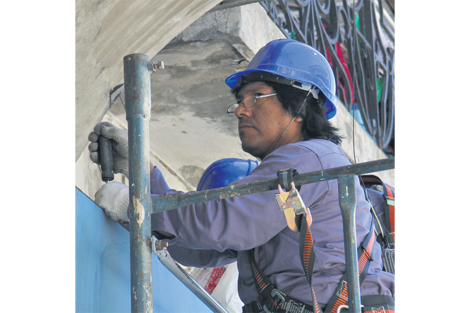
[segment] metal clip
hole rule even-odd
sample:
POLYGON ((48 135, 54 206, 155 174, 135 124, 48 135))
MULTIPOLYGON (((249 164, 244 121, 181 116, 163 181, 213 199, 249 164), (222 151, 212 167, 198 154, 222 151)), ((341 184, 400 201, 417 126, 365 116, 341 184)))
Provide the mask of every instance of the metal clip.
MULTIPOLYGON (((347 305, 340 305, 337 310, 337 313, 341 313, 340 312, 343 308, 345 309, 349 309, 349 306, 347 305)), ((361 305, 361 308, 365 306, 363 305, 361 305)))
POLYGON ((285 300, 286 294, 279 290, 275 288, 274 288, 271 293, 268 304, 263 304, 263 308, 265 312, 272 313, 277 312, 277 308, 283 303, 285 302, 285 300))
POLYGON ((288 193, 283 191, 280 185, 278 185, 279 194, 275 195, 277 202, 279 206, 280 210, 284 212, 288 226, 292 230, 298 232, 299 230, 296 224, 295 218, 299 215, 306 214, 308 226, 310 226, 312 222, 310 211, 305 205, 299 193, 295 187, 294 182, 291 182, 291 189, 288 193))
POLYGON ((153 252, 157 253, 157 251, 160 251, 169 246, 167 242, 163 242, 159 240, 154 236, 152 235, 151 239, 152 243, 152 248, 153 252))

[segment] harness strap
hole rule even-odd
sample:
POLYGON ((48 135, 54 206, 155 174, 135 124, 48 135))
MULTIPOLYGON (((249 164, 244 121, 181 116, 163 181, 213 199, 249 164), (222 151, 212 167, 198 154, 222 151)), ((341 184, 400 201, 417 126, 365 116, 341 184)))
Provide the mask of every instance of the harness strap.
POLYGON ((285 313, 314 313, 312 306, 306 304, 294 298, 288 297, 290 296, 285 296, 285 301, 281 302, 278 307, 275 308, 271 311, 266 305, 259 301, 254 301, 244 306, 243 307, 243 313, 264 313, 268 312, 285 313), (265 310, 268 309, 268 311, 265 310))
MULTIPOLYGON (((374 230, 374 223, 372 219, 370 230, 368 234, 364 240, 361 244, 358 249, 358 255, 360 255, 358 262, 359 272, 359 281, 361 285, 367 275, 372 257, 372 251, 373 245, 376 239, 376 234, 374 230)), ((347 274, 345 273, 341 279, 332 297, 328 303, 325 313, 337 313, 339 307, 347 304, 348 300, 348 295, 347 274)))
POLYGON ((312 286, 312 282, 313 268, 316 256, 313 247, 313 240, 309 225, 306 220, 306 216, 305 213, 302 217, 302 221, 300 229, 299 248, 302 265, 310 287, 311 291, 314 309, 314 313, 322 312, 318 304, 316 297, 315 292, 312 286))
POLYGON ((259 268, 257 264, 254 259, 254 248, 250 251, 251 265, 252 269, 255 279, 255 283, 257 290, 259 294, 268 295, 270 294, 273 285, 271 283, 269 279, 259 268))
MULTIPOLYGON (((255 278, 255 283, 257 290, 260 295, 259 299, 255 303, 251 303, 246 307, 247 312, 254 310, 250 312, 264 312, 262 311, 253 311, 259 308, 263 308, 265 312, 290 312, 288 308, 297 308, 300 306, 304 306, 313 313, 323 313, 318 304, 313 286, 311 289, 312 298, 314 306, 312 307, 288 296, 276 288, 276 286, 271 283, 269 279, 259 268, 254 258, 254 248, 250 252, 252 272, 255 278), (285 304, 288 299, 290 304, 290 305, 285 304)), ((312 277, 313 267, 315 259, 315 255, 313 247, 313 240, 309 226, 304 213, 302 216, 297 216, 301 218, 300 228, 299 249, 301 261, 307 280, 310 286, 312 286, 312 277)))
MULTIPOLYGON (((299 248, 301 263, 311 290, 313 307, 312 307, 286 295, 286 294, 276 288, 258 266, 254 258, 254 248, 250 251, 251 265, 257 290, 259 294, 258 300, 248 304, 243 307, 243 313, 252 313, 265 312, 270 313, 275 312, 290 313, 288 312, 323 313, 318 304, 314 290, 312 286, 313 266, 316 258, 313 245, 313 239, 307 219, 308 208, 304 214, 296 214, 295 223, 300 232, 299 243, 299 248)), ((373 245, 376 240, 376 234, 374 226, 374 221, 372 220, 369 233, 359 247, 358 252, 359 280, 361 285, 367 275, 372 257, 372 251, 373 245)), ((337 313, 344 307, 348 300, 347 276, 345 272, 342 278, 327 306, 325 313, 337 313)), ((278 172, 279 185, 284 187, 287 191, 290 184, 295 191, 295 186, 292 182, 296 173, 295 169, 283 170, 278 172)), ((394 198, 390 198, 393 202, 393 226, 394 224, 394 198)), ((287 200, 281 198, 277 200, 283 202, 287 200)), ((384 184, 384 188, 389 187, 384 184)), ((393 311, 383 311, 386 312, 395 312, 393 311)), ((367 312, 375 312, 373 311, 364 311, 367 312)))
MULTIPOLYGON (((386 234, 382 234, 383 238, 380 239, 385 242, 385 248, 395 248, 395 196, 391 188, 386 184, 378 177, 374 175, 361 175, 360 180, 364 187, 369 184, 381 185, 383 189, 382 193, 387 205, 387 209, 385 211, 385 221, 387 230, 388 230, 386 234)), ((367 192, 366 188, 364 188, 365 194, 370 203, 367 192)), ((380 220, 376 217, 378 223, 380 226, 380 220)), ((372 210, 374 210, 372 206, 372 210)))
POLYGON ((390 187, 384 183, 383 185, 384 187, 384 197, 388 206, 388 210, 386 210, 385 214, 387 221, 387 222, 390 226, 390 229, 393 241, 393 248, 395 248, 395 197, 390 187))

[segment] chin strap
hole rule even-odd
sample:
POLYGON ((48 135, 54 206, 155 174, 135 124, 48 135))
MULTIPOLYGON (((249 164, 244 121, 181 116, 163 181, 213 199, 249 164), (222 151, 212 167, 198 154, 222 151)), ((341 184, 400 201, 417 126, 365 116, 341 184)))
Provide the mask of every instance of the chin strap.
POLYGON ((294 116, 293 118, 287 126, 277 141, 272 151, 274 151, 285 133, 290 126, 297 117, 303 108, 308 97, 311 93, 314 97, 314 98, 318 99, 318 91, 319 91, 316 87, 312 86, 312 88, 308 91, 307 95, 304 100, 302 105, 298 111, 294 116))

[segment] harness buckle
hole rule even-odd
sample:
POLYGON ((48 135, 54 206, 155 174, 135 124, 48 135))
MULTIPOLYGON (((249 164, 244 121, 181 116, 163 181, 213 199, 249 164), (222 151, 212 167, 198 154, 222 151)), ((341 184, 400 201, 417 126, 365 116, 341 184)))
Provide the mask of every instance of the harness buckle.
POLYGON ((365 254, 370 261, 373 261, 373 259, 371 255, 363 245, 362 248, 364 254, 365 252, 365 254))
MULTIPOLYGON (((365 246, 365 242, 362 242, 360 246, 362 248, 363 252, 367 257, 370 261, 374 261, 373 260, 371 253, 368 252, 370 251, 368 251, 366 246, 365 246)), ((371 241, 373 239, 372 237, 371 241)), ((368 243, 366 243, 367 246, 368 243)), ((375 227, 374 228, 375 230, 375 227)))
POLYGON ((284 304, 285 300, 286 294, 279 290, 275 288, 273 288, 270 295, 267 300, 265 304, 263 306, 263 310, 264 308, 265 312, 270 313, 276 312, 277 309, 283 302, 284 304))
POLYGON ((301 197, 299 191, 295 187, 294 182, 291 182, 291 187, 289 192, 285 192, 281 189, 281 185, 278 185, 278 189, 279 193, 275 194, 276 200, 280 209, 284 213, 288 227, 292 230, 298 232, 300 231, 300 223, 298 223, 297 218, 299 216, 306 215, 308 226, 310 226, 312 222, 311 214, 309 208, 306 207, 301 197))
MULTIPOLYGON (((349 309, 349 306, 347 305, 340 305, 338 308, 336 313, 340 313, 343 308, 345 309, 349 309)), ((362 308, 365 306, 361 304, 360 308, 361 307, 362 308)))

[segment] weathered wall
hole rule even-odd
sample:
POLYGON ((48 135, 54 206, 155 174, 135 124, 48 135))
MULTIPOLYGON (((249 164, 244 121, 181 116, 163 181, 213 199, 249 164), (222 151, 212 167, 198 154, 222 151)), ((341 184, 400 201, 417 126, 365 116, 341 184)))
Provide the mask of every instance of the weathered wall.
POLYGON ((75 161, 87 144, 86 134, 91 127, 101 120, 109 107, 109 94, 112 88, 123 81, 122 59, 125 55, 133 53, 142 53, 153 56, 193 22, 217 4, 221 0, 182 0, 176 1, 154 0, 108 0, 98 1, 76 0, 76 141, 75 161))
MULTIPOLYGON (((151 60, 158 61, 163 59, 166 69, 152 73, 152 108, 150 126, 150 137, 151 159, 162 171, 170 187, 184 191, 194 190, 204 169, 214 161, 228 157, 253 158, 242 151, 237 131, 237 120, 226 115, 226 108, 235 100, 224 82, 226 77, 245 68, 255 51, 270 41, 284 36, 270 20, 265 11, 258 3, 235 8, 207 13, 182 32, 151 60), (260 24, 257 28, 257 37, 252 38, 248 28, 256 22, 260 24)), ((85 147, 76 163, 76 184, 84 193, 93 198, 94 194, 102 184, 98 167, 89 160, 88 151, 85 147)), ((124 128, 128 127, 123 104, 124 98, 123 92, 116 100, 104 119, 124 128)), ((95 124, 85 123, 88 129, 80 134, 86 139, 95 124)), ((121 174, 115 180, 122 181, 121 174)))
MULTIPOLYGON (((353 117, 339 100, 337 100, 337 115, 331 120, 332 124, 340 129, 340 134, 345 137, 340 145, 350 159, 352 163, 360 163, 383 159, 387 158, 384 152, 377 147, 369 135, 360 125, 357 121, 354 121, 354 129, 353 126, 353 117)), ((370 173, 378 176, 387 183, 393 186, 395 185, 395 170, 388 170, 374 173, 370 173)))

